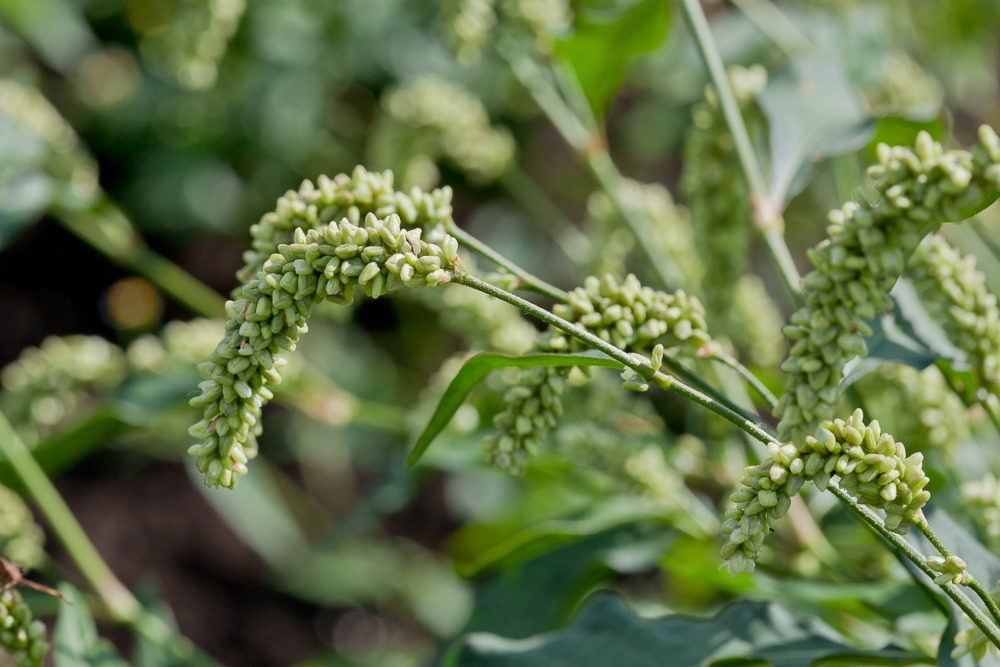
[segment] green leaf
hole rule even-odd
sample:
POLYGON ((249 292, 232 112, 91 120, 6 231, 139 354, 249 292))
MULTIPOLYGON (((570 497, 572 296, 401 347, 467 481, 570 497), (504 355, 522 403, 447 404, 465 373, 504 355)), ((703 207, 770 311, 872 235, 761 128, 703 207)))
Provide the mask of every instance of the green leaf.
POLYGON ((58 587, 59 591, 67 600, 60 607, 54 634, 54 659, 56 667, 128 667, 128 663, 123 660, 109 641, 98 636, 96 625, 85 600, 81 593, 69 583, 63 582, 58 587))
POLYGON ((591 0, 577 10, 573 37, 556 43, 556 53, 571 66, 595 114, 601 118, 623 82, 629 61, 636 55, 652 51, 660 45, 666 37, 672 17, 671 3, 665 0, 591 0))
MULTIPOLYGON (((595 535, 621 526, 648 520, 661 521, 665 518, 662 504, 649 499, 618 495, 598 504, 580 518, 552 519, 531 525, 503 537, 496 543, 478 553, 470 560, 456 562, 455 566, 460 575, 467 578, 478 576, 487 570, 515 565, 587 536, 595 535)), ((469 526, 468 533, 483 533, 484 526, 469 526)), ((461 529, 452 539, 460 539, 464 536, 461 529)))
POLYGON ((892 314, 884 314, 870 321, 873 332, 872 336, 865 339, 868 354, 863 357, 857 357, 845 366, 843 379, 840 384, 840 393, 868 374, 888 365, 906 364, 920 370, 934 363, 939 359, 939 355, 919 341, 907 334, 897 323, 896 317, 892 314))
POLYGON ((413 465, 418 461, 436 437, 448 424, 454 415, 464 402, 470 391, 492 370, 511 367, 526 368, 580 366, 596 366, 622 368, 622 364, 597 351, 587 351, 576 354, 534 354, 519 356, 513 356, 497 353, 487 353, 476 355, 468 360, 450 384, 438 405, 427 426, 419 438, 407 460, 407 465, 413 465))
POLYGON ((779 667, 806 667, 817 662, 851 658, 854 664, 899 664, 932 663, 931 659, 913 654, 891 645, 877 651, 862 651, 846 644, 833 630, 816 620, 798 621, 779 605, 756 601, 740 601, 727 606, 714 617, 705 619, 676 615, 646 620, 633 614, 616 595, 601 592, 591 598, 568 626, 554 633, 518 641, 483 633, 467 635, 452 664, 458 667, 547 667, 553 665, 572 665, 576 667, 661 667, 696 667, 717 658, 744 659, 732 664, 753 664, 755 660, 779 667))
POLYGON ((874 131, 874 123, 865 110, 861 97, 840 62, 823 57, 809 56, 790 61, 772 74, 766 88, 758 94, 757 100, 768 121, 772 201, 780 206, 805 186, 815 163, 821 158, 858 149, 866 145, 874 131))

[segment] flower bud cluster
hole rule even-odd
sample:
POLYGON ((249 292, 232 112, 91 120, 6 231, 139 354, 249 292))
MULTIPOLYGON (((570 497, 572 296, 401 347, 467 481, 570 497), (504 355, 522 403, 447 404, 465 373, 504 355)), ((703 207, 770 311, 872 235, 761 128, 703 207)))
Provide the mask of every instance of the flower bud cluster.
POLYGON ((946 455, 951 453, 969 436, 969 416, 967 407, 950 387, 940 370, 934 365, 920 371, 905 365, 890 365, 862 380, 869 410, 886 415, 885 427, 906 443, 911 450, 926 452, 936 450, 946 455))
POLYGON ((964 255, 936 233, 927 237, 915 251, 907 267, 907 272, 929 313, 942 327, 952 343, 970 355, 975 361, 982 386, 995 395, 1000 389, 1000 310, 997 306, 997 299, 986 287, 984 274, 976 269, 975 256, 964 255))
POLYGON ((122 350, 99 336, 75 336, 46 338, 39 347, 26 349, 17 360, 4 368, 0 376, 4 391, 0 396, 0 405, 26 443, 31 446, 50 433, 66 418, 88 402, 91 397, 119 384, 128 370, 122 350))
POLYGON ((36 523, 28 506, 18 494, 4 486, 0 485, 0 553, 8 560, 14 563, 24 570, 31 569, 41 565, 45 558, 44 549, 44 533, 40 526, 36 523))
POLYGON ((446 30, 448 42, 460 63, 467 66, 477 64, 482 52, 499 20, 507 27, 525 33, 536 42, 535 48, 545 54, 551 52, 553 35, 566 31, 571 26, 573 18, 570 0, 500 0, 499 5, 497 0, 443 0, 442 5, 447 26, 446 30))
POLYGON ((781 335, 781 331, 784 321, 782 314, 769 295, 763 282, 756 274, 746 273, 738 279, 734 289, 734 299, 731 312, 737 330, 742 332, 738 339, 748 358, 761 367, 770 368, 777 367, 783 359, 786 349, 781 335))
MULTIPOLYGON (((736 155, 735 147, 724 118, 714 88, 708 85, 703 103, 695 105, 692 116, 693 123, 685 142, 681 188, 690 210, 698 253, 711 270, 705 275, 702 286, 706 307, 714 327, 738 340, 738 331, 728 323, 730 307, 734 303, 733 286, 748 268, 748 251, 753 225, 748 186, 736 155)), ((760 138, 766 126, 764 118, 754 102, 754 95, 767 84, 767 72, 760 64, 749 68, 735 67, 729 68, 729 76, 743 116, 754 139, 760 138)))
MULTIPOLYGON (((963 620, 972 626, 955 634, 955 646, 950 656, 956 660, 970 654, 976 663, 981 663, 988 653, 993 656, 997 656, 1000 652, 996 646, 982 631, 978 626, 974 625, 967 615, 963 614, 963 620)), ((995 602, 1000 603, 1000 582, 989 595, 995 602)))
MULTIPOLYGON (((393 214, 397 214, 406 228, 423 228, 427 233, 440 224, 451 225, 451 188, 445 187, 428 193, 414 187, 408 194, 393 190, 393 175, 391 171, 371 172, 358 165, 351 175, 341 174, 332 179, 320 175, 315 185, 311 181, 305 180, 298 191, 290 191, 278 200, 275 211, 265 214, 258 223, 251 227, 252 249, 244 254, 245 267, 236 275, 244 285, 255 277, 268 257, 277 252, 279 244, 291 244, 293 232, 297 229, 315 229, 346 217, 353 225, 360 225, 368 213, 374 213, 377 218, 384 219, 393 214)), ((238 298, 240 294, 239 288, 233 295, 238 298)))
POLYGON ((194 366, 206 359, 216 347, 224 332, 224 322, 205 318, 197 318, 187 322, 177 320, 169 322, 164 328, 160 336, 148 335, 141 336, 131 343, 126 351, 130 367, 135 370, 145 370, 155 372, 160 372, 173 363, 179 366, 194 366))
MULTIPOLYGON (((553 309, 554 313, 619 348, 631 352, 649 349, 661 337, 699 349, 709 342, 703 307, 699 301, 680 290, 672 294, 642 286, 634 275, 629 275, 620 286, 609 273, 601 279, 593 276, 587 278, 584 287, 569 292, 567 304, 558 304, 553 309)), ((567 368, 531 368, 522 371, 518 383, 505 394, 506 409, 493 419, 498 431, 483 438, 489 464, 516 474, 523 473, 530 457, 536 454, 538 443, 546 438, 562 412, 561 396, 566 388, 567 368)), ((550 328, 537 342, 535 348, 539 352, 562 353, 587 349, 584 344, 555 328, 550 328)))
POLYGON ((786 390, 774 413, 780 420, 778 434, 782 440, 801 444, 820 422, 832 418, 839 395, 839 384, 847 361, 866 352, 863 336, 872 335, 866 320, 893 307, 888 294, 902 272, 906 257, 917 248, 926 230, 945 221, 964 219, 963 209, 981 207, 985 197, 1000 185, 1000 141, 991 129, 985 126, 979 130, 983 145, 972 151, 945 151, 925 133, 919 134, 915 153, 907 148, 878 145, 879 164, 868 169, 881 198, 876 204, 850 202, 829 214, 828 238, 808 253, 816 268, 801 281, 806 306, 796 312, 783 330, 790 344, 789 356, 780 367, 789 374, 786 390))
POLYGON ((460 269, 457 240, 446 235, 440 246, 422 241, 420 229, 406 230, 395 212, 383 220, 368 212, 362 227, 347 219, 305 232, 296 228, 291 244, 280 244, 255 277, 242 288, 242 299, 227 302, 228 319, 224 337, 207 361, 199 365, 201 394, 191 400, 191 406, 204 408, 204 418, 189 429, 189 434, 203 442, 190 447, 189 453, 198 457, 198 466, 209 486, 234 487, 239 476, 247 473, 247 461, 256 455, 262 404, 274 397, 267 384, 276 385, 282 380, 278 370, 285 365, 281 350, 294 351, 299 336, 307 330, 306 321, 315 303, 325 300, 340 304, 351 304, 358 286, 373 299, 402 287, 422 287, 448 283, 452 271, 460 269))
POLYGON ((479 60, 483 49, 489 40, 491 32, 496 24, 495 0, 446 0, 442 3, 446 24, 446 38, 459 63, 465 66, 475 65, 479 60))
POLYGON ((964 482, 961 487, 961 493, 962 505, 968 509, 985 535, 987 545, 996 550, 1000 545, 1000 481, 993 474, 987 473, 981 480, 964 482))
POLYGON ((176 10, 167 25, 159 24, 145 32, 140 43, 140 51, 156 71, 175 80, 187 89, 198 90, 210 88, 216 83, 219 63, 225 55, 229 41, 235 33, 246 8, 245 0, 183 0, 176 4, 176 10))
POLYGON ((882 59, 877 83, 865 92, 868 105, 876 115, 902 115, 918 113, 937 112, 943 100, 944 91, 940 83, 904 51, 897 51, 887 55, 882 59))
POLYGON ((911 522, 917 519, 931 495, 924 488, 929 481, 922 468, 923 456, 919 452, 908 456, 903 444, 881 430, 879 423, 874 420, 865 426, 863 412, 858 408, 848 420, 825 421, 799 445, 770 443, 768 447, 769 456, 760 465, 747 467, 741 482, 742 488, 730 496, 736 506, 726 512, 722 532, 729 537, 721 552, 728 571, 734 577, 744 571, 752 573, 764 540, 775 521, 787 512, 792 497, 798 493, 805 481, 812 481, 821 490, 825 490, 834 475, 840 476, 840 485, 863 505, 886 512, 886 528, 902 534, 908 531, 911 522))
MULTIPOLYGON (((685 287, 692 291, 699 290, 705 271, 694 245, 693 232, 687 210, 675 204, 668 190, 659 184, 645 184, 629 179, 624 179, 621 184, 621 197, 642 211, 662 240, 663 246, 673 258, 685 280, 685 287)), ((591 194, 587 203, 588 217, 586 223, 589 235, 594 241, 594 246, 602 249, 595 259, 594 272, 600 275, 607 273, 618 275, 624 274, 627 255, 635 245, 635 240, 622 219, 620 213, 604 190, 599 190, 591 194)))
MULTIPOLYGON (((480 99, 459 85, 435 76, 424 76, 382 95, 382 106, 387 116, 377 125, 372 145, 373 160, 401 169, 401 173, 409 177, 411 170, 405 167, 420 159, 433 161, 444 159, 468 176, 473 183, 485 184, 499 177, 512 163, 515 147, 513 137, 505 127, 491 127, 487 111, 480 99)), ((429 187, 436 183, 436 174, 432 181, 420 184, 429 187)))
POLYGON ((967 565, 965 561, 957 556, 951 555, 946 558, 939 556, 932 556, 927 558, 925 562, 930 569, 938 574, 933 579, 934 583, 939 585, 950 583, 957 585, 965 585, 972 582, 972 576, 967 572, 967 565))
POLYGON ((15 589, 9 589, 0 594, 0 647, 9 654, 14 655, 14 667, 41 667, 43 659, 49 648, 46 638, 46 627, 41 620, 33 620, 31 610, 15 589))

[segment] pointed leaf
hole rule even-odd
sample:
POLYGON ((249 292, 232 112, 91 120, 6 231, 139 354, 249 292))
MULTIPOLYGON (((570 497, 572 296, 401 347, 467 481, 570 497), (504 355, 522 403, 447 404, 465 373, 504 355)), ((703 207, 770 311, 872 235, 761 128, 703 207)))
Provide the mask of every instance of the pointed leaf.
POLYGON ((54 659, 56 667, 128 667, 108 640, 99 637, 93 617, 82 594, 69 583, 63 582, 58 586, 59 592, 67 599, 60 607, 54 634, 54 659))
POLYGON ((437 435, 441 433, 464 402, 470 391, 492 370, 511 367, 526 368, 580 366, 596 366, 622 368, 622 364, 597 351, 588 351, 576 354, 534 354, 519 356, 513 356, 497 353, 486 353, 477 355, 469 359, 449 385, 430 420, 407 460, 407 465, 414 465, 421 457, 437 435))

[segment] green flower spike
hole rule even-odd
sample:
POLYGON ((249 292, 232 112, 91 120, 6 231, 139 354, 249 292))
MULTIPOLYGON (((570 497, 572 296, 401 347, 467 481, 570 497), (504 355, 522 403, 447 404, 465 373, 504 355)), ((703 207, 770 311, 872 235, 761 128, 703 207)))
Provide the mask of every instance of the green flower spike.
POLYGON ((285 365, 281 350, 294 351, 299 336, 307 331, 306 321, 316 303, 325 300, 340 304, 351 304, 359 285, 372 299, 403 287, 435 286, 449 282, 452 272, 461 270, 456 239, 446 235, 440 246, 422 241, 420 229, 405 230, 397 213, 381 219, 368 212, 362 227, 346 219, 307 231, 295 229, 291 244, 280 244, 251 281, 241 288, 242 299, 227 302, 226 335, 207 361, 197 367, 204 380, 199 386, 202 393, 191 400, 191 406, 204 408, 204 417, 188 431, 202 442, 189 448, 209 486, 234 487, 239 476, 247 473, 247 461, 256 456, 262 406, 274 396, 267 385, 276 385, 282 380, 278 370, 285 365))

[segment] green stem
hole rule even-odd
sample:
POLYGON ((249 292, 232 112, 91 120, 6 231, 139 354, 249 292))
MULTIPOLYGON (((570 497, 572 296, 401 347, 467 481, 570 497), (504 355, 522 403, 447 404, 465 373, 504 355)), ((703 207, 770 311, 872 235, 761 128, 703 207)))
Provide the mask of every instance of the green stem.
POLYGON ((198 649, 187 639, 177 634, 162 620, 146 611, 131 593, 117 578, 104 561, 50 480, 11 426, 4 415, 0 412, 0 451, 5 456, 47 520, 50 526, 82 574, 106 606, 111 617, 167 651, 179 660, 193 667, 220 667, 219 663, 198 649))
POLYGON ((449 234, 455 237, 460 243, 499 266, 507 270, 521 281, 521 287, 547 296, 558 302, 567 303, 567 293, 529 273, 501 255, 485 244, 452 223, 447 230, 449 234))
MULTIPOLYGON (((652 369, 627 353, 549 312, 516 296, 467 274, 453 274, 450 281, 472 288, 509 303, 576 338, 587 345, 604 353, 648 380, 697 403, 721 416, 763 443, 781 443, 775 437, 762 427, 714 399, 686 385, 678 379, 652 369)), ((861 505, 835 482, 831 481, 828 487, 856 516, 882 536, 901 553, 932 579, 938 575, 926 565, 926 558, 904 539, 886 528, 881 518, 868 508, 861 505)), ((990 621, 965 593, 953 584, 941 584, 941 588, 972 620, 994 644, 1000 647, 1000 629, 990 621)))
POLYGON ((768 0, 730 0, 747 18, 754 26, 782 51, 789 60, 805 54, 816 52, 816 48, 795 23, 790 20, 777 6, 768 0))
POLYGON ((783 234, 784 224, 779 208, 780 204, 772 201, 761 167, 754 150, 726 71, 699 0, 682 0, 681 6, 718 95, 722 111, 734 143, 738 158, 751 190, 751 203, 756 227, 761 234, 786 289, 796 308, 805 304, 799 286, 801 279, 784 239, 783 234))
POLYGON ((55 216, 64 227, 116 263, 148 279, 180 303, 195 313, 206 317, 225 318, 225 299, 176 265, 147 247, 120 210, 110 202, 106 201, 89 210, 81 212, 62 210, 54 211, 55 216))
MULTIPOLYGON (((558 88, 530 57, 523 53, 514 40, 503 38, 498 42, 498 51, 508 62, 514 75, 527 90, 535 102, 564 139, 579 155, 608 196, 636 239, 661 283, 668 287, 681 287, 684 283, 684 277, 645 213, 626 201, 621 192, 624 178, 608 153, 604 139, 575 113, 559 92, 558 88)), ((562 89, 574 90, 568 82, 562 89)))
MULTIPOLYGON (((627 353, 548 311, 502 289, 467 274, 453 274, 452 282, 472 288, 504 301, 541 320, 561 330, 589 346, 602 352, 645 378, 698 403, 721 415, 743 430, 765 442, 777 442, 776 438, 768 432, 764 426, 755 421, 722 396, 711 396, 685 384, 679 379, 653 370, 627 353)), ((664 356, 664 364, 672 369, 683 368, 677 360, 664 356)), ((690 372, 683 369, 690 376, 690 372)))
POLYGON ((727 366, 736 372, 748 384, 756 390, 772 410, 777 406, 778 400, 762 381, 758 378, 746 367, 733 357, 718 350, 714 350, 709 358, 719 362, 727 366))
POLYGON ((574 226, 540 187, 517 165, 513 165, 499 178, 500 182, 508 192, 545 230, 553 239, 563 252, 577 267, 584 268, 590 263, 594 249, 587 236, 574 226))
MULTIPOLYGON (((829 490, 843 502, 851 512, 887 541, 932 580, 939 574, 928 567, 925 556, 918 551, 907 541, 899 535, 886 528, 881 518, 868 508, 860 504, 845 490, 832 480, 828 486, 829 490)), ((947 583, 939 586, 956 603, 996 646, 1000 648, 1000 630, 974 603, 957 585, 947 583)))
MULTIPOLYGON (((978 580, 975 579, 970 573, 966 572, 968 580, 964 585, 972 589, 983 602, 996 622, 1000 623, 1000 608, 978 580)), ((945 544, 939 538, 930 526, 925 516, 921 515, 914 523, 918 529, 940 554, 943 558, 949 558, 952 554, 945 544)))

